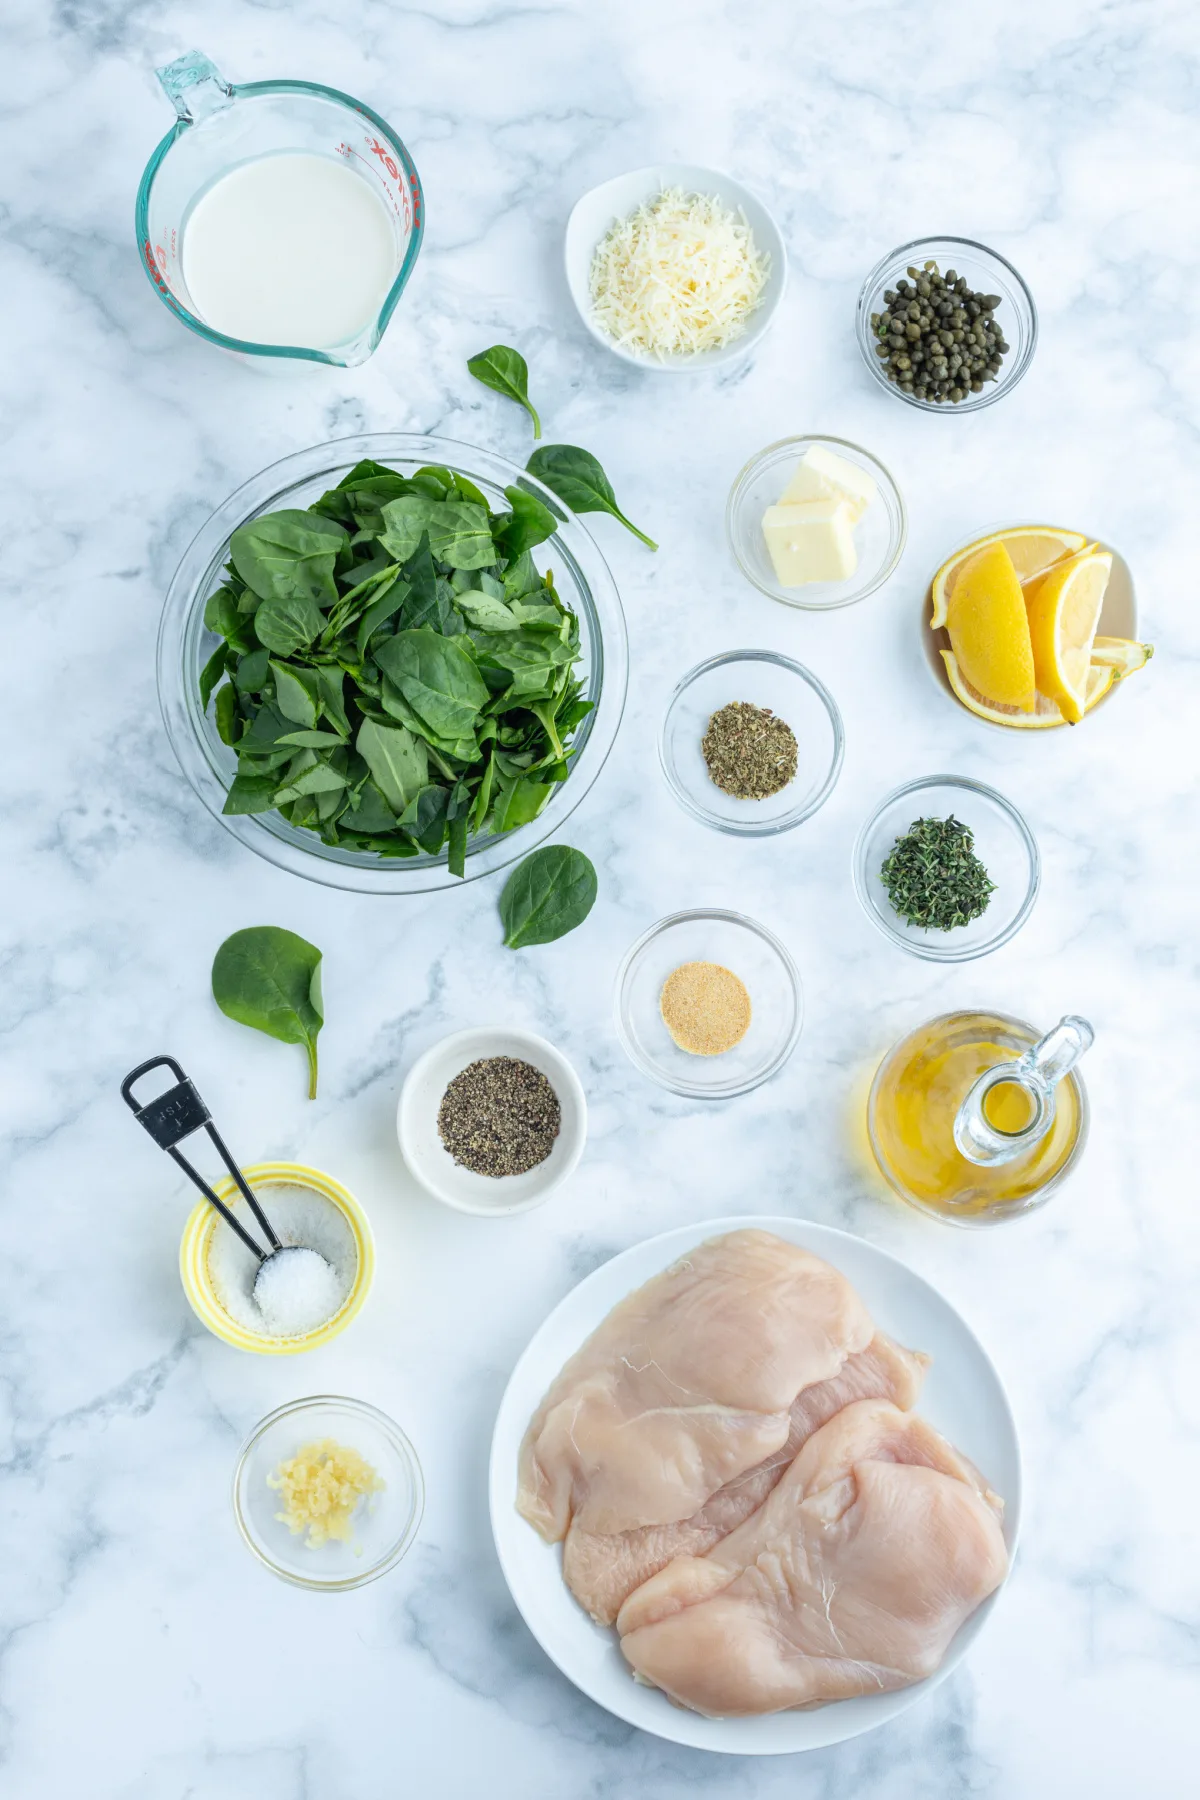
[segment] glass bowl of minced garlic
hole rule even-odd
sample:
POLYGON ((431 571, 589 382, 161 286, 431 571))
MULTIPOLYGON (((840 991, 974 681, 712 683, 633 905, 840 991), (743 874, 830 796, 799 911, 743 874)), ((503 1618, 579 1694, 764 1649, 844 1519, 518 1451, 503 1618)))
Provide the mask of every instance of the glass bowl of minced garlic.
POLYGON ((314 1396, 293 1401, 268 1415, 254 1429, 239 1452, 232 1489, 235 1518, 244 1542, 258 1560, 279 1577, 297 1586, 333 1591, 357 1588, 379 1577, 400 1562, 414 1540, 423 1512, 424 1488, 420 1462, 406 1435, 385 1413, 366 1402, 339 1396, 314 1396))

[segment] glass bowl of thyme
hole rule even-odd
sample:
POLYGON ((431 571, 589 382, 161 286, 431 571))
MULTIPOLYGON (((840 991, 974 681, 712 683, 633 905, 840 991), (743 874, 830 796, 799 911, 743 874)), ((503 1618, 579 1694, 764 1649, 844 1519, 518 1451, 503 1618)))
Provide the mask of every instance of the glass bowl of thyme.
POLYGON ((1017 385, 1027 370, 1037 345, 1038 325, 1035 304, 1021 275, 1003 256, 972 240, 955 237, 933 237, 905 243, 879 261, 865 280, 856 309, 856 334, 863 357, 877 382, 908 404, 930 412, 965 413, 990 405, 1017 385))
POLYGON ((627 683, 627 639, 620 599, 604 558, 582 523, 538 480, 486 450, 430 435, 379 432, 336 440, 289 456, 249 480, 218 508, 186 550, 164 602, 157 653, 159 699, 169 739, 188 783, 211 814, 241 843, 277 866, 328 886, 376 894, 423 892, 494 872, 529 852, 563 824, 602 769, 621 722, 627 683))
POLYGON ((853 854, 853 875, 858 898, 872 923, 902 949, 927 960, 963 963, 991 952, 1014 936, 1031 912, 1040 884, 1040 857, 1034 836, 1019 811, 996 790, 962 776, 936 775, 908 783, 887 796, 862 826, 853 854))
POLYGON ((685 675, 672 694, 659 735, 660 762, 672 792, 686 810, 706 825, 739 836, 769 836, 790 829, 816 813, 832 792, 842 765, 844 742, 841 715, 831 695, 811 671, 786 656, 768 650, 740 649, 710 658, 685 675))

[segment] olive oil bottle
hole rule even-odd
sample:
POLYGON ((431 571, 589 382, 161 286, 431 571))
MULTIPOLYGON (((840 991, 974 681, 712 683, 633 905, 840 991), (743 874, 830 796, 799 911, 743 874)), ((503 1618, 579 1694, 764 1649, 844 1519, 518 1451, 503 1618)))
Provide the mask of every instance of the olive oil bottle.
POLYGON ((868 1103, 868 1131, 875 1158, 888 1182, 903 1199, 944 1219, 965 1224, 987 1224, 1028 1210, 1044 1201, 1082 1151, 1087 1129, 1087 1095, 1074 1065, 1094 1039, 1086 1020, 1069 1016, 1043 1037, 1023 1022, 998 1013, 960 1012, 935 1018, 908 1035, 888 1053, 875 1076, 868 1103))

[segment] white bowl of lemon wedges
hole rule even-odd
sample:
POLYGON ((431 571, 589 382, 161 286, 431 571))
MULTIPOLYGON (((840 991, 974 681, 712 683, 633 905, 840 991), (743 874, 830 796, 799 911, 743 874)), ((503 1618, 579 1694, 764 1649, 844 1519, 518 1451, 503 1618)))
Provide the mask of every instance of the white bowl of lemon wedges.
POLYGON ((1053 526, 1022 524, 993 528, 960 545, 933 576, 927 598, 925 637, 929 665, 942 690, 979 718, 1002 729, 1042 730, 1083 721, 1132 674, 1144 667, 1154 652, 1137 638, 1137 603, 1131 571, 1117 550, 1078 531, 1053 526))

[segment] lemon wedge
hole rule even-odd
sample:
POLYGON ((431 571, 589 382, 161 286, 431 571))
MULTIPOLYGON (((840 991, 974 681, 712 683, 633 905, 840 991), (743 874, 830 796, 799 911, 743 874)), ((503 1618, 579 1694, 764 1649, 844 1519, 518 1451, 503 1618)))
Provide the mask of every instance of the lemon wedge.
POLYGON ((931 585, 932 608, 931 629, 940 629, 947 624, 947 603, 958 574, 964 563, 980 551, 1000 542, 1007 549, 1019 581, 1023 584, 1033 581, 1059 560, 1084 548, 1088 540, 1080 533, 1042 524, 1016 527, 986 536, 958 551, 938 570, 931 585))
POLYGON ((955 656, 966 680, 981 694, 1001 705, 1032 713, 1035 703, 1035 662, 1024 594, 1007 547, 997 539, 975 553, 960 567, 947 600, 947 627, 955 656))
POLYGON ((1097 636, 1093 641, 1091 655, 1091 666, 1112 667, 1118 680, 1144 667, 1154 654, 1153 646, 1126 639, 1097 636))
POLYGON ((1091 660, 1091 651, 1112 566, 1112 554, 1093 545, 1052 566, 1027 592, 1026 597, 1037 687, 1045 696, 1056 701, 1070 724, 1083 718, 1091 660))
MULTIPOLYGON (((1041 693, 1036 694, 1033 711, 1028 711, 996 703, 988 699, 967 681, 953 652, 944 649, 941 653, 952 690, 962 704, 980 717, 1000 725, 1022 729, 1045 729, 1069 723, 1059 705, 1041 693)), ((1089 669, 1083 711, 1089 713, 1109 691, 1118 678, 1115 667, 1099 665, 1089 669)))

